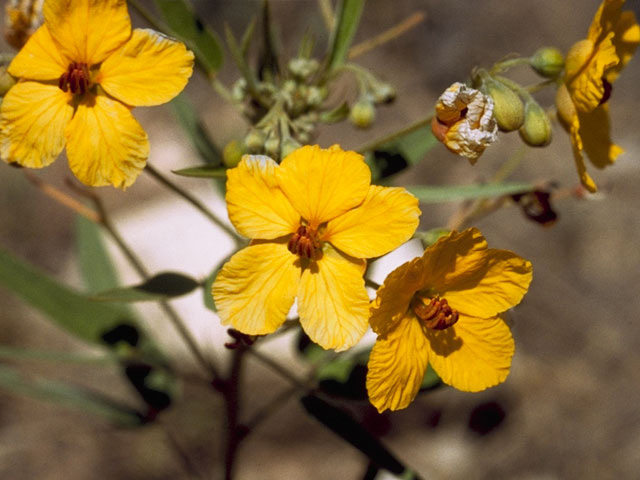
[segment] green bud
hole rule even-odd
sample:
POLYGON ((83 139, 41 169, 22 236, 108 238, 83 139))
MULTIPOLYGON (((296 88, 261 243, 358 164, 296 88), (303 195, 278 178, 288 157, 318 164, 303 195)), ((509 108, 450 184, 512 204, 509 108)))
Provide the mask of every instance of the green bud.
POLYGON ((238 140, 234 139, 226 144, 223 150, 223 161, 224 165, 228 168, 232 168, 238 165, 241 160, 242 156, 247 153, 247 149, 244 143, 238 140))
POLYGON ((3 65, 0 69, 0 97, 4 97, 9 90, 16 82, 15 78, 10 75, 7 71, 7 67, 3 65))
POLYGON ((389 84, 381 82, 375 85, 375 87, 372 91, 373 96, 376 103, 390 103, 395 99, 396 95, 396 90, 389 84))
POLYGON ((291 74, 300 79, 307 80, 316 73, 319 67, 319 63, 316 59, 298 58, 294 58, 289 61, 288 68, 291 74))
POLYGON ((244 139, 244 143, 249 151, 253 153, 260 152, 264 147, 266 137, 265 133, 261 130, 255 129, 251 129, 244 139))
POLYGON ((509 87, 500 81, 487 75, 483 79, 480 90, 484 93, 492 98, 494 102, 494 109, 493 113, 500 130, 507 132, 515 130, 521 127, 524 121, 524 105, 518 94, 509 87))
POLYGON ((369 128, 375 119, 375 108, 372 102, 366 98, 362 98, 351 108, 349 118, 352 124, 359 128, 369 128))
POLYGON ((291 153, 301 147, 301 144, 292 138, 288 137, 283 140, 281 147, 281 154, 282 160, 291 153))
POLYGON ((320 88, 315 86, 309 86, 306 97, 306 101, 309 106, 314 107, 320 106, 324 99, 322 92, 320 88))
POLYGON ((560 50, 554 47, 542 47, 536 51, 530 59, 530 64, 534 71, 535 71, 540 75, 547 78, 556 78, 564 68, 564 57, 560 50))
POLYGON ((247 92, 247 83, 245 79, 241 78, 233 84, 231 91, 231 96, 233 100, 237 102, 241 102, 245 99, 247 92))
POLYGON ((264 148, 266 154, 272 158, 277 159, 279 154, 280 144, 280 139, 276 136, 270 136, 265 143, 264 148))
POLYGON ((552 135, 552 129, 550 120, 547 114, 537 102, 531 100, 526 103, 525 108, 525 120, 523 126, 519 129, 519 133, 522 140, 530 146, 539 147, 548 145, 551 141, 552 135))

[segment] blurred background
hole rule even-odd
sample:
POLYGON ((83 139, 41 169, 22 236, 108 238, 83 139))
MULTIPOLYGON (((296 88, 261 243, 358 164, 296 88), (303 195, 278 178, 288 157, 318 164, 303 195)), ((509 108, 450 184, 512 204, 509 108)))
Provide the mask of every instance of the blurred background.
MULTIPOLYGON (((640 469, 640 298, 639 154, 640 61, 635 58, 615 84, 610 103, 613 140, 627 151, 606 171, 589 169, 601 192, 591 198, 566 198, 554 204, 559 220, 549 228, 528 220, 517 207, 508 207, 476 223, 492 247, 510 249, 533 262, 535 276, 528 295, 511 316, 517 351, 507 383, 479 394, 466 394, 446 387, 420 395, 409 409, 380 417, 363 401, 350 406, 360 418, 369 418, 393 454, 426 478, 608 479, 636 478, 640 469)), ((397 101, 377 109, 376 125, 364 132, 343 124, 322 129, 316 141, 323 147, 336 143, 352 150, 427 116, 441 92, 455 81, 465 81, 474 66, 489 66, 509 54, 529 55, 542 46, 555 46, 566 52, 574 42, 585 37, 599 0, 505 2, 501 1, 372 0, 367 3, 355 44, 421 11, 427 20, 409 32, 356 60, 397 88, 397 101)), ((86 413, 0 391, 0 479, 180 479, 201 471, 204 478, 218 478, 224 413, 222 402, 205 388, 186 382, 172 408, 157 422, 138 429, 119 429, 86 413)), ((197 212, 144 173, 125 193, 105 187, 99 191, 122 234, 152 271, 177 270, 203 279, 233 246, 197 212)), ((306 414, 296 397, 291 397, 241 445, 237 467, 237 479, 364 479, 367 458, 306 414)), ((20 170, 0 164, 0 245, 71 286, 83 288, 75 258, 75 215, 31 185, 20 170)), ((517 134, 502 134, 474 168, 438 145, 419 166, 394 178, 395 184, 465 184, 488 179, 522 145, 517 134)), ((4 288, 0 288, 1 345, 54 351, 93 352, 88 346, 63 332, 4 288)), ((150 136, 150 163, 163 172, 199 163, 198 157, 167 106, 133 111, 150 136)), ((568 190, 578 183, 567 135, 556 123, 550 147, 527 150, 513 180, 551 180, 568 190)), ((115 368, 29 361, 11 362, 27 375, 46 376, 97 389, 133 403, 140 401, 115 368)), ((206 81, 196 73, 186 90, 213 139, 221 146, 245 134, 246 125, 240 115, 209 90, 206 81)), ((317 2, 304 0, 272 0, 273 17, 280 28, 284 53, 292 55, 307 28, 320 36, 315 54, 323 54, 326 36, 317 2)), ((202 291, 174 302, 208 353, 221 359, 228 337, 213 313, 201 307, 202 291)), ((261 5, 259 1, 193 1, 198 13, 219 33, 227 21, 238 37, 261 5)), ((245 392, 241 415, 249 416, 287 386, 286 382, 251 358, 242 386, 245 392)), ((197 369, 160 311, 147 308, 141 312, 149 329, 187 373, 197 369)), ((177 182, 224 216, 224 205, 208 180, 174 178, 177 182)), ((460 204, 423 205, 421 230, 444 226, 460 204)), ((302 368, 289 336, 264 344, 264 351, 295 369, 302 368)), ((65 179, 72 177, 63 155, 50 167, 35 174, 66 192, 65 179)), ((111 244, 124 283, 139 281, 111 244)), ((238 78, 228 54, 219 79, 228 86, 238 78)), ((536 80, 525 68, 508 75, 526 84, 536 80)), ((345 95, 353 99, 358 95, 354 82, 344 82, 345 95)), ((536 95, 543 105, 552 105, 553 93, 536 95)), ((640 19, 640 1, 626 2, 640 19)), ((134 26, 148 26, 135 13, 134 26)))

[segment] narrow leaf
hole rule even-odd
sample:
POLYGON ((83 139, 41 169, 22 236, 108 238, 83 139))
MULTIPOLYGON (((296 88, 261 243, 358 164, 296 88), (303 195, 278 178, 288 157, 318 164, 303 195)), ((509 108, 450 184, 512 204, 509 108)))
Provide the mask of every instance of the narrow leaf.
POLYGON ((0 388, 7 391, 41 400, 57 403, 67 407, 81 410, 102 417, 112 423, 122 426, 133 427, 143 425, 143 416, 133 408, 121 404, 101 394, 79 387, 57 381, 39 378, 29 380, 20 375, 17 371, 3 364, 0 368, 0 388))
POLYGON ((78 261, 82 277, 90 292, 95 292, 115 287, 118 283, 118 278, 114 267, 107 253, 100 230, 98 225, 82 216, 78 215, 76 218, 76 245, 78 256, 78 261))
POLYGON ((195 108, 187 98, 183 92, 173 100, 170 104, 179 123, 186 133, 202 159, 206 164, 218 166, 222 165, 222 157, 220 152, 209 136, 200 120, 195 113, 195 108))
POLYGON ((122 287, 108 290, 91 295, 91 300, 117 302, 127 302, 158 301, 180 296, 190 293, 200 285, 195 279, 179 273, 169 272, 165 272, 156 275, 150 278, 141 284, 129 287, 122 287))
POLYGON ((228 24, 225 24, 225 36, 228 48, 235 63, 238 69, 247 83, 247 88, 248 90, 254 98, 259 98, 259 93, 257 87, 257 80, 253 71, 248 64, 241 47, 233 34, 231 29, 228 24))
POLYGON ((335 24, 332 33, 328 55, 328 70, 331 71, 343 64, 347 56, 349 48, 357 30, 360 19, 364 6, 364 0, 341 0, 337 13, 335 17, 335 24))
POLYGON ((255 30, 256 23, 256 19, 257 18, 253 17, 247 27, 241 39, 240 49, 243 56, 246 58, 252 41, 255 30))
POLYGON ((258 70, 260 79, 272 81, 275 76, 280 73, 278 46, 278 41, 275 27, 272 18, 268 0, 263 0, 262 17, 262 24, 263 38, 261 44, 262 49, 260 53, 258 70))
POLYGON ((333 110, 324 112, 321 115, 320 120, 325 123, 335 123, 344 120, 349 114, 350 109, 348 103, 344 102, 333 110))
POLYGON ((376 465, 398 475, 404 474, 408 469, 377 439, 370 434, 367 430, 344 411, 332 405, 315 395, 311 394, 300 399, 307 412, 336 434, 362 452, 376 465))
POLYGON ((206 178, 226 178, 226 168, 212 165, 206 165, 204 166, 189 167, 177 170, 172 170, 172 173, 183 176, 191 177, 206 178))
POLYGON ((487 184, 464 185, 450 186, 410 186, 405 188, 413 194, 423 203, 438 203, 482 198, 495 197, 531 191, 535 189, 534 185, 527 183, 491 183, 487 184))
POLYGON ((197 59, 209 76, 213 76, 221 68, 223 61, 223 52, 219 38, 214 31, 200 20, 186 0, 154 0, 164 20, 174 35, 185 43, 194 53, 197 59))

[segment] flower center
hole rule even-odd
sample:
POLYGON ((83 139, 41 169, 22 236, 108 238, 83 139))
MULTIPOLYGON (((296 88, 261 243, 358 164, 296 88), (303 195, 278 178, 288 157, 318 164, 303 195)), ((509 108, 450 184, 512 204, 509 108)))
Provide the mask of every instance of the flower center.
POLYGON ((317 259, 321 248, 321 243, 318 238, 316 230, 307 225, 301 225, 288 242, 288 250, 292 253, 304 258, 311 259, 317 259))
POLYGON ((459 316, 458 312, 450 307, 446 299, 438 296, 431 298, 415 295, 411 302, 411 308, 416 315, 424 324, 428 328, 435 330, 443 330, 448 328, 455 324, 458 320, 459 316))
POLYGON ((72 62, 68 67, 67 71, 60 76, 58 87, 65 92, 69 91, 73 94, 84 94, 88 89, 90 85, 90 75, 88 67, 86 63, 72 62))

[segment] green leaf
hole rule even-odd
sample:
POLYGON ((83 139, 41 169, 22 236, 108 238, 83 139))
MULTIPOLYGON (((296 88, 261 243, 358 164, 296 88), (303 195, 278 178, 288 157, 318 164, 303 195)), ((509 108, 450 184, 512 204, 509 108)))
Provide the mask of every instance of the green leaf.
POLYGON ((214 312, 218 312, 212 295, 212 287, 213 283, 219 272, 223 267, 229 260, 233 254, 233 253, 227 256, 219 262, 215 268, 205 281, 203 287, 203 302, 206 307, 214 312))
POLYGON ((78 257, 78 261, 82 277, 87 286, 89 292, 95 292, 115 287, 118 283, 118 278, 114 267, 107 253, 100 230, 100 227, 95 223, 82 216, 78 215, 76 218, 76 242, 78 257))
POLYGON ((110 353, 98 355, 64 351, 65 352, 48 351, 0 345, 0 359, 43 361, 49 363, 61 363, 104 366, 113 366, 117 364, 120 359, 116 354, 110 353))
POLYGON ((260 98, 257 86, 257 80, 253 71, 248 64, 241 47, 233 34, 231 29, 228 24, 225 24, 225 36, 228 48, 235 63, 238 69, 247 83, 247 89, 254 98, 260 98))
POLYGON ((28 380, 15 370, 3 364, 0 368, 0 388, 9 392, 27 396, 37 399, 58 403, 64 406, 81 410, 102 417, 110 422, 118 425, 131 427, 140 426, 144 423, 143 416, 133 408, 123 405, 101 394, 79 387, 57 381, 39 378, 28 380))
POLYGON ((437 374, 432 368, 430 364, 429 364, 426 371, 421 384, 420 389, 421 391, 434 389, 442 384, 442 382, 440 378, 437 374))
POLYGON ((263 38, 261 44, 262 48, 259 57, 259 77, 264 80, 273 81, 275 76, 279 74, 280 70, 279 61, 278 37, 275 26, 272 19, 270 8, 269 0, 263 0, 262 23, 263 38))
POLYGON ((406 187, 408 191, 414 194, 422 203, 438 203, 482 198, 495 197, 531 191, 535 189, 535 185, 528 183, 489 183, 487 184, 461 185, 451 186, 410 186, 406 187))
POLYGON ((364 0, 342 0, 339 5, 334 27, 332 33, 328 55, 328 70, 332 71, 344 63, 347 57, 349 47, 357 30, 360 19, 364 6, 364 0))
POLYGON ((197 59, 209 76, 213 76, 221 67, 223 62, 223 52, 219 38, 211 28, 206 25, 197 17, 190 4, 185 0, 154 0, 164 20, 174 35, 185 43, 194 53, 197 59))
POLYGON ((222 165, 222 156, 218 148, 213 142, 207 132, 202 123, 195 113, 195 108, 183 92, 172 100, 170 104, 178 122, 186 133, 202 159, 206 164, 216 166, 222 165))
POLYGON ((240 48, 242 54, 245 58, 248 53, 255 30, 256 23, 256 19, 257 18, 253 17, 247 27, 241 39, 240 48))
POLYGON ((426 248, 433 244, 442 237, 447 235, 451 232, 449 229, 441 228, 435 228, 427 231, 416 231, 414 234, 414 238, 420 239, 424 248, 426 248))
POLYGON ((130 302, 153 301, 163 300, 188 294, 200 286, 199 282, 192 278, 182 274, 173 272, 163 272, 152 277, 140 284, 128 287, 121 287, 97 293, 90 296, 91 300, 115 302, 130 302))
POLYGON ((191 177, 206 178, 226 178, 226 168, 212 165, 205 165, 203 166, 189 167, 177 170, 172 170, 172 173, 183 176, 191 177))
POLYGON ((329 124, 338 122, 344 120, 349 114, 350 110, 349 106, 347 102, 343 102, 343 103, 334 109, 330 111, 323 112, 320 117, 320 121, 329 124))

